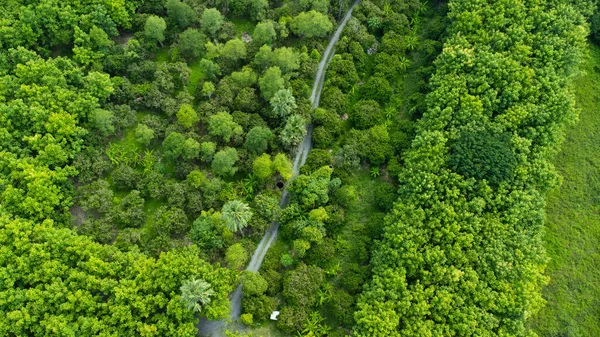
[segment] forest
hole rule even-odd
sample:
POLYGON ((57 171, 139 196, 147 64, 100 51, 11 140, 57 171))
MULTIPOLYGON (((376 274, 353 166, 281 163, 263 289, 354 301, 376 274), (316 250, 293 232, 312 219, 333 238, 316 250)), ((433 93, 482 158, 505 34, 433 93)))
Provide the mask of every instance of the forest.
POLYGON ((427 336, 503 336, 592 337, 600 333, 598 197, 597 139, 600 56, 600 4, 593 0, 222 0, 5 0, 0 16, 0 336, 427 336))

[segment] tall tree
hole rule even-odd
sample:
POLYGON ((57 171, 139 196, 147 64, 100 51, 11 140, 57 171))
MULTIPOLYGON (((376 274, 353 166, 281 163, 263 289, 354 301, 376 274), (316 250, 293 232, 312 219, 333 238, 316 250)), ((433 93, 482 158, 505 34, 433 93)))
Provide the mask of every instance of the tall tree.
POLYGON ((238 232, 242 230, 248 226, 248 223, 252 217, 252 212, 249 206, 241 201, 237 200, 231 200, 224 204, 221 212, 222 218, 225 222, 226 227, 232 232, 238 232))
POLYGON ((211 284, 202 279, 192 279, 183 283, 180 288, 181 294, 181 301, 187 309, 196 313, 200 313, 202 310, 202 308, 210 304, 212 296, 216 295, 214 291, 211 287, 211 284))

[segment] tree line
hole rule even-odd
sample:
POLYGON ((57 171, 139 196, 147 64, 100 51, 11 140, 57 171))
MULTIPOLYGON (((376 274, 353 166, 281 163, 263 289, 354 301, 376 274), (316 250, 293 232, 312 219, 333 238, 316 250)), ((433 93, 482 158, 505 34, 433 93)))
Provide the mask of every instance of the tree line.
POLYGON ((430 81, 431 91, 426 97, 427 109, 417 124, 415 138, 399 173, 399 198, 383 223, 383 235, 372 255, 372 277, 358 300, 354 333, 358 336, 429 336, 440 335, 485 336, 491 335, 530 336, 534 334, 525 323, 543 304, 540 291, 548 278, 543 275, 546 258, 542 244, 544 193, 558 182, 558 177, 549 161, 549 156, 556 151, 565 125, 576 119, 573 97, 568 89, 571 78, 583 50, 587 30, 584 16, 587 6, 584 2, 554 1, 491 1, 455 0, 449 2, 449 17, 451 21, 442 53, 434 63, 435 71, 430 81))

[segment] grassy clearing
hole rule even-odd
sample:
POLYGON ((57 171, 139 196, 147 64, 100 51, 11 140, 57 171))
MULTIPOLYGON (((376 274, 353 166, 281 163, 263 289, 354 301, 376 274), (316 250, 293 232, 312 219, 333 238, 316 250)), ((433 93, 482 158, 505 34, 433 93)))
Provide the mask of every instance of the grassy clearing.
POLYGON ((564 180, 560 187, 550 193, 547 199, 546 248, 551 259, 546 272, 551 278, 549 285, 542 291, 547 303, 531 324, 540 336, 557 337, 600 337, 600 140, 600 47, 591 46, 590 57, 583 66, 584 73, 576 79, 574 89, 580 111, 580 121, 574 126, 568 129, 562 151, 554 158, 554 163, 564 180))
POLYGON ((191 72, 189 80, 188 91, 190 95, 194 95, 195 92, 198 85, 203 77, 203 74, 200 68, 200 63, 201 59, 198 59, 190 65, 191 72))
POLYGON ((261 326, 252 328, 247 331, 251 332, 253 337, 284 337, 288 336, 277 328, 275 322, 267 321, 269 322, 262 323, 261 326))
POLYGON ((253 31, 254 31, 255 23, 245 18, 233 18, 228 20, 234 24, 236 28, 236 37, 241 38, 243 32, 247 32, 248 34, 252 35, 253 31))

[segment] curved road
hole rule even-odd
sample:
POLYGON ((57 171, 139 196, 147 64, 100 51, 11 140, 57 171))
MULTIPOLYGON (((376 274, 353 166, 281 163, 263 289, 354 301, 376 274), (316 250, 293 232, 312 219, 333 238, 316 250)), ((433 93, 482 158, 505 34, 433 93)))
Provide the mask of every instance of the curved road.
MULTIPOLYGON (((356 0, 348 10, 331 39, 323 54, 316 74, 310 99, 315 110, 318 107, 324 82, 326 70, 334 54, 334 47, 340 37, 341 33, 347 22, 351 17, 353 8, 361 1, 356 0)), ((246 270, 257 272, 262 264, 267 251, 275 239, 278 233, 279 223, 275 222, 265 233, 257 247, 246 270)), ((299 168, 303 166, 312 147, 312 125, 307 125, 307 133, 302 143, 300 144, 296 153, 293 165, 293 176, 290 181, 299 174, 299 168)), ((210 321, 205 319, 201 319, 198 325, 198 332, 200 336, 222 336, 226 324, 225 321, 210 321)), ((230 317, 232 322, 238 322, 241 311, 241 304, 242 292, 240 284, 234 293, 231 299, 231 312, 230 317)), ((289 198, 286 185, 284 188, 280 202, 280 207, 284 208, 287 204, 289 198)))

